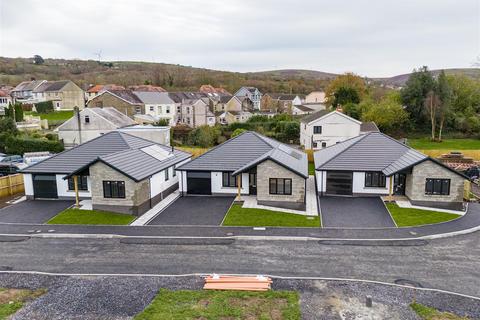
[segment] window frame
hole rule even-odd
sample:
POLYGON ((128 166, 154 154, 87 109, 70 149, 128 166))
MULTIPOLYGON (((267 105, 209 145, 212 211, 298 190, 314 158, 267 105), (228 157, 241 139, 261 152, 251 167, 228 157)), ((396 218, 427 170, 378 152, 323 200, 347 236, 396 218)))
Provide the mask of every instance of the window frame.
POLYGON ((450 194, 451 183, 451 179, 447 178, 426 178, 425 181, 425 195, 438 196, 449 196, 450 194), (435 191, 436 187, 435 182, 438 181, 439 183, 439 187, 440 191, 438 192, 435 191), (429 182, 431 182, 431 191, 429 191, 429 182), (448 182, 447 186, 445 188, 445 182, 448 182), (446 190, 443 189, 446 188, 446 190))
POLYGON ((176 171, 175 168, 176 170, 176 166, 175 164, 172 168, 172 177, 176 177, 176 171))
POLYGON ((103 191, 103 197, 107 199, 126 199, 125 181, 120 181, 104 180, 102 181, 103 191), (113 193, 114 189, 111 187, 116 186, 117 190, 116 189, 116 194, 113 193), (109 192, 107 195, 107 187, 108 185, 109 192))
MULTIPOLYGON (((78 190, 81 191, 88 191, 88 181, 87 176, 77 176, 78 178, 77 184, 78 186, 78 190)), ((68 191, 75 191, 73 177, 71 177, 67 179, 68 191)))
POLYGON ((269 194, 274 195, 292 195, 293 189, 292 184, 293 182, 291 178, 269 178, 269 194), (289 181, 289 192, 286 192, 286 189, 287 181, 289 181), (281 188, 281 190, 279 190, 279 181, 282 181, 281 188), (274 186, 276 187, 272 188, 273 184, 274 186))
POLYGON ((225 188, 236 188, 238 187, 237 176, 233 177, 232 174, 234 172, 222 172, 222 187, 225 188), (228 181, 227 184, 225 184, 226 180, 228 181), (232 185, 232 181, 233 179, 233 183, 232 185))
POLYGON ((313 134, 322 134, 322 131, 323 129, 321 125, 320 126, 316 126, 316 124, 313 128, 313 134))
POLYGON ((164 172, 165 176, 164 174, 165 181, 169 181, 170 179, 169 171, 170 167, 169 167, 165 169, 164 172))
POLYGON ((85 124, 89 124, 90 123, 90 119, 89 115, 85 115, 84 118, 84 120, 85 124))
POLYGON ((372 171, 367 171, 366 173, 365 171, 364 187, 367 188, 385 188, 386 186, 386 177, 382 172, 372 171), (377 181, 374 180, 375 176, 373 175, 378 175, 377 180, 377 181), (370 179, 369 177, 370 174, 370 179))

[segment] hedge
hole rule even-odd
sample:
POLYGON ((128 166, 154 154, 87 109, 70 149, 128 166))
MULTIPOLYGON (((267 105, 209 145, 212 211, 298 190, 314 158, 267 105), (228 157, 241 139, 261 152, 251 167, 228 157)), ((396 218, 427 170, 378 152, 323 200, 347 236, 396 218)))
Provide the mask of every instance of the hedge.
POLYGON ((57 153, 63 151, 64 147, 62 143, 58 141, 53 141, 42 139, 36 139, 16 137, 8 137, 5 142, 5 151, 9 154, 15 154, 22 155, 27 152, 31 152, 48 151, 53 153, 57 153))
POLYGON ((54 112, 54 107, 52 101, 43 101, 45 102, 40 102, 35 104, 35 108, 37 113, 47 113, 54 112))

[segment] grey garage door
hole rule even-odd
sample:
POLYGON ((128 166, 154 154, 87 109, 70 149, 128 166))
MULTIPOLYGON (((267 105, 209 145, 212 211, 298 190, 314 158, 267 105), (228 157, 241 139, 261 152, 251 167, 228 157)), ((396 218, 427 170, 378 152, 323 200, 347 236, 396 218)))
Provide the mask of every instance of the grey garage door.
POLYGON ((326 193, 330 195, 352 195, 352 190, 353 174, 352 172, 338 171, 328 171, 327 174, 326 189, 326 193))
POLYGON ((51 199, 52 198, 58 198, 56 179, 56 175, 33 175, 33 181, 34 197, 37 198, 51 199))
POLYGON ((202 195, 211 195, 211 172, 187 172, 187 194, 202 195))

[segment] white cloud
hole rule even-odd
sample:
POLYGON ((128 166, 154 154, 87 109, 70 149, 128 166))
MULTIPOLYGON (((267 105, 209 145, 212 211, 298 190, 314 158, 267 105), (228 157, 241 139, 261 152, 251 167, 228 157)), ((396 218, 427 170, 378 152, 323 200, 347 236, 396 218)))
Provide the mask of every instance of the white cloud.
POLYGON ((170 1, 160 0, 72 1, 50 0, 0 0, 0 56, 29 56, 39 54, 45 57, 94 59, 94 52, 102 51, 104 60, 140 60, 173 63, 233 71, 250 71, 286 68, 302 68, 333 72, 351 71, 370 76, 387 76, 411 71, 415 66, 428 65, 432 68, 467 67, 480 52, 480 22, 479 1, 475 0, 405 0, 401 1, 377 0, 324 1, 306 0, 214 0, 206 1, 196 0, 170 1))

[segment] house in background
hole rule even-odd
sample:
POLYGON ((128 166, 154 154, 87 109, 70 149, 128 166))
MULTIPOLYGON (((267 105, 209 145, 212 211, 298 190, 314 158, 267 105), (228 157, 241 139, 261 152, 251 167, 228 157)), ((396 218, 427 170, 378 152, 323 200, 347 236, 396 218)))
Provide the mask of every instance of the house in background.
POLYGON ((113 84, 108 84, 106 85, 96 85, 90 86, 88 90, 85 93, 85 97, 86 101, 87 101, 95 97, 105 90, 125 90, 125 87, 113 84))
POLYGON ((237 122, 246 122, 253 114, 249 110, 248 104, 246 108, 244 103, 246 99, 242 99, 238 97, 234 96, 222 96, 220 100, 215 109, 218 122, 224 124, 231 124, 237 122))
POLYGON ((205 101, 204 99, 190 99, 186 100, 183 100, 180 107, 181 108, 180 117, 178 118, 178 122, 194 128, 205 125, 214 126, 216 122, 215 115, 210 109, 209 105, 205 101))
POLYGON ((282 112, 291 113, 294 106, 301 105, 303 101, 304 96, 302 95, 293 94, 273 93, 265 93, 262 97, 262 101, 261 105, 263 110, 269 110, 284 113, 282 112))
POLYGON ((170 126, 140 125, 132 125, 134 126, 129 126, 116 129, 116 131, 125 133, 154 142, 160 144, 168 146, 170 145, 170 126))
POLYGON ((63 199, 72 200, 78 198, 91 200, 93 209, 132 214, 140 216, 177 189, 179 180, 175 168, 189 161, 192 156, 188 153, 178 150, 121 132, 113 131, 25 168, 22 172, 25 186, 25 194, 28 199, 63 199), (77 179, 78 195, 75 191, 75 180, 77 179))
POLYGON ((257 88, 253 87, 241 87, 234 95, 238 97, 246 97, 251 101, 252 101, 254 111, 255 110, 260 110, 261 108, 261 104, 262 94, 257 88))
POLYGON ((308 162, 306 153, 294 149, 277 141, 254 132, 248 131, 219 145, 193 160, 177 168, 181 177, 180 184, 180 191, 185 195, 213 195, 217 196, 248 195, 254 196, 258 204, 270 206, 301 210, 305 210, 306 202, 306 180, 308 176, 308 162))
POLYGON ((92 107, 94 108, 86 108, 79 112, 55 129, 59 137, 63 142, 66 148, 70 148, 89 141, 102 135, 120 128, 131 126, 136 124, 132 119, 112 107, 98 108, 92 107))
POLYGON ((303 105, 293 105, 292 108, 292 115, 307 115, 316 112, 315 110, 307 106, 303 105))
POLYGON ((26 103, 28 103, 33 100, 33 90, 34 90, 40 85, 45 82, 47 81, 45 80, 33 80, 29 81, 24 81, 19 84, 14 88, 11 90, 10 94, 15 102, 26 103))
POLYGON ((388 136, 379 132, 372 132, 346 140, 318 151, 314 155, 317 189, 320 195, 365 196, 406 196, 413 205, 461 210, 463 206, 464 182, 468 177, 388 136))
POLYGON ((106 107, 113 107, 122 113, 128 116, 133 119, 136 114, 145 114, 145 108, 143 102, 130 90, 115 90, 111 89, 109 90, 105 90, 95 97, 91 99, 87 102, 87 107, 95 107, 99 108, 106 107))
POLYGON ((168 93, 164 92, 157 92, 153 91, 147 92, 139 92, 135 91, 134 94, 141 100, 145 107, 145 114, 135 115, 136 122, 141 123, 145 123, 152 124, 157 122, 161 120, 167 120, 170 126, 174 126, 177 122, 177 109, 174 101, 169 97, 168 93))
POLYGON ((310 114, 302 118, 300 125, 300 142, 304 147, 306 149, 319 149, 327 147, 367 132, 374 131, 379 131, 375 124, 369 123, 362 126, 362 122, 348 116, 338 111, 330 111, 324 110, 310 114))
POLYGON ((131 86, 128 86, 128 89, 133 91, 136 92, 165 92, 167 91, 163 88, 159 86, 147 85, 135 85, 131 86))
POLYGON ((314 91, 305 96, 304 103, 309 104, 323 104, 327 101, 326 100, 325 92, 321 91, 314 91))
POLYGON ((5 108, 8 108, 9 104, 13 103, 12 102, 12 99, 8 92, 4 90, 0 90, 0 116, 3 115, 5 115, 5 108))
POLYGON ((33 103, 48 101, 52 101, 55 110, 72 110, 76 107, 82 110, 85 106, 84 91, 72 81, 68 80, 64 80, 62 81, 46 81, 35 88, 32 92, 33 103))

